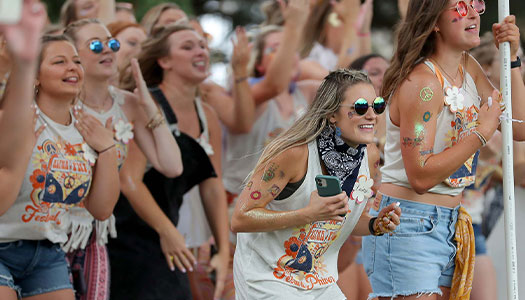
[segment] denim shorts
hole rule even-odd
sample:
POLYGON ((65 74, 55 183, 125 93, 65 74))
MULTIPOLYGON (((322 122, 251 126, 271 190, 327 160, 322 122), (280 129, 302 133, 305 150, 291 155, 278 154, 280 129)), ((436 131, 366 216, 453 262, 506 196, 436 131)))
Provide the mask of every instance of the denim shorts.
POLYGON ((58 244, 54 244, 47 240, 32 241, 26 240, 13 241, 15 242, 0 243, 0 285, 9 287, 16 291, 19 297, 28 297, 64 289, 72 289, 70 278, 68 265, 63 251, 58 244))
MULTIPOLYGON (((443 294, 439 286, 450 287, 455 267, 456 242, 454 240, 455 228, 459 207, 451 208, 420 203, 391 197, 383 195, 381 202, 380 209, 396 202, 400 202, 401 213, 400 224, 392 234, 386 234, 382 236, 369 236, 363 237, 364 266, 371 283, 373 292, 369 295, 369 299, 377 297, 391 297, 430 294, 443 294)), ((372 209, 369 214, 377 216, 378 212, 372 209)))
POLYGON ((475 252, 476 256, 485 255, 487 255, 486 240, 486 239, 482 232, 482 228, 480 224, 473 224, 473 228, 475 237, 475 252))

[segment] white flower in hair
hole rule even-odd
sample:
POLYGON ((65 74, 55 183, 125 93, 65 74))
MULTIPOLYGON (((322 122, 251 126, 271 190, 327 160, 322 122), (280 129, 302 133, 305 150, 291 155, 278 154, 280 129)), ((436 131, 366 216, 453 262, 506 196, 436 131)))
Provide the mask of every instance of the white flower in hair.
POLYGON ((374 180, 364 175, 360 175, 362 176, 359 176, 350 195, 350 199, 354 200, 359 204, 369 199, 372 195, 372 191, 371 187, 373 186, 374 180))
POLYGON ((133 124, 129 122, 125 122, 121 119, 116 123, 114 124, 115 136, 116 139, 126 144, 132 139, 134 138, 133 128, 133 124))
POLYGON ((98 155, 88 144, 84 142, 82 145, 83 156, 86 161, 92 166, 94 166, 96 161, 98 157, 98 155))
POLYGON ((459 110, 463 110, 464 106, 463 102, 464 100, 464 96, 462 95, 457 87, 453 86, 452 88, 447 88, 445 92, 445 102, 449 107, 451 112, 455 112, 459 110))

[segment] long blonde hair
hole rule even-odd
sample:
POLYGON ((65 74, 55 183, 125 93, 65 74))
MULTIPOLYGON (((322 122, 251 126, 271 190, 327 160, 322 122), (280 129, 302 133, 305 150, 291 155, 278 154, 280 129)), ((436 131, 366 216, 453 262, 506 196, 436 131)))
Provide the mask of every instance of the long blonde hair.
POLYGON ((255 167, 253 173, 265 167, 270 160, 287 150, 293 147, 307 144, 317 138, 317 137, 326 126, 330 126, 329 119, 339 108, 341 104, 344 100, 347 89, 359 83, 365 83, 372 84, 365 72, 345 69, 340 69, 330 73, 324 79, 318 90, 314 99, 307 112, 294 123, 291 127, 276 138, 266 147, 255 167))

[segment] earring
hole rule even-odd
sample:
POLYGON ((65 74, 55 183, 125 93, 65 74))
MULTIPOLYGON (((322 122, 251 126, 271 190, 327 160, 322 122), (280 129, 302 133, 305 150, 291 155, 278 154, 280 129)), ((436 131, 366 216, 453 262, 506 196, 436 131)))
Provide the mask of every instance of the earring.
POLYGON ((341 137, 342 133, 340 128, 336 126, 335 127, 335 134, 337 137, 341 137))
POLYGON ((34 88, 34 95, 37 96, 39 92, 39 85, 36 85, 35 83, 34 88))

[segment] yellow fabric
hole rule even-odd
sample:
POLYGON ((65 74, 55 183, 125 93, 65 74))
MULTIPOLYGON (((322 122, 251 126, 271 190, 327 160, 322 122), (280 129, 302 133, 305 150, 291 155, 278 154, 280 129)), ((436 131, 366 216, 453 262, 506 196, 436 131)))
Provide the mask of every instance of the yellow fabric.
POLYGON ((463 207, 460 207, 456 227, 455 239, 457 243, 457 251, 455 261, 456 266, 453 277, 450 298, 450 300, 466 300, 470 299, 470 295, 472 288, 472 284, 474 272, 475 256, 475 240, 471 217, 463 207))

